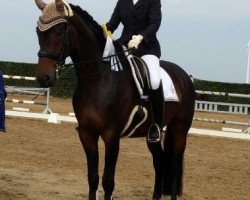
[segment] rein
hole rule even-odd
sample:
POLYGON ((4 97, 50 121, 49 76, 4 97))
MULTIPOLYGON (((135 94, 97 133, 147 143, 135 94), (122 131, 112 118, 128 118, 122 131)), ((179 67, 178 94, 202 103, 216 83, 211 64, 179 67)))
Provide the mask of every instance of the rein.
MULTIPOLYGON (((129 49, 115 53, 115 54, 104 57, 88 60, 83 61, 75 63, 71 62, 69 64, 65 64, 65 61, 66 59, 69 55, 69 51, 71 43, 71 37, 70 39, 71 33, 71 29, 68 23, 67 21, 67 27, 65 31, 65 36, 62 45, 62 47, 59 53, 48 52, 43 50, 39 50, 38 55, 39 58, 46 58, 51 59, 57 61, 57 64, 55 65, 56 69, 56 77, 59 78, 62 74, 59 77, 59 69, 65 70, 64 69, 69 66, 73 66, 79 64, 93 63, 99 61, 104 61, 106 59, 110 59, 126 52, 132 52, 129 49)), ((120 59, 119 61, 116 61, 113 65, 120 63, 120 59)), ((93 74, 97 74, 101 72, 97 72, 93 74)))
MULTIPOLYGON (((95 62, 100 61, 102 61, 106 59, 111 59, 111 58, 121 54, 124 54, 126 52, 131 52, 131 50, 124 50, 126 51, 121 51, 116 53, 109 56, 99 58, 88 60, 83 61, 75 63, 71 63, 63 65, 66 67, 67 66, 71 66, 79 64, 83 64, 95 62)), ((107 60, 106 62, 108 62, 107 60)), ((116 62, 115 64, 117 64, 116 62)))
MULTIPOLYGON (((80 62, 74 63, 72 61, 68 64, 65 64, 61 66, 60 65, 61 71, 65 69, 67 68, 65 67, 71 67, 78 64, 90 63, 100 61, 102 61, 105 59, 110 59, 115 56, 122 54, 124 54, 126 52, 130 52, 130 50, 124 50, 126 51, 122 51, 118 52, 115 54, 105 57, 89 60, 84 61, 80 62)), ((57 78, 61 79, 59 80, 63 80, 76 79, 72 77, 66 78, 61 78, 61 77, 64 73, 63 74, 57 75, 57 78)), ((104 70, 100 70, 92 74, 91 75, 91 77, 98 74, 103 72, 105 69, 104 70)), ((114 63, 114 64, 110 66, 116 65, 119 61, 120 64, 122 60, 126 60, 124 59, 128 57, 126 55, 125 58, 121 59, 116 63, 114 63)), ((81 77, 82 78, 89 78, 90 76, 89 74, 89 76, 81 77)), ((104 62, 108 62, 106 61, 104 61, 104 62)), ((67 71, 64 72, 66 73, 67 71)))

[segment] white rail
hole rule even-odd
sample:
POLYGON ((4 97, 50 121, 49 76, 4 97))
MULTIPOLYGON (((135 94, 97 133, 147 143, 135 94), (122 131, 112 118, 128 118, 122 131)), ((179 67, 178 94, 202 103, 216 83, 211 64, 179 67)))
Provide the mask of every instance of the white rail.
POLYGON ((201 94, 213 95, 218 96, 224 96, 235 97, 246 98, 250 98, 250 94, 242 94, 232 93, 220 92, 206 91, 200 90, 196 90, 196 93, 201 94))
POLYGON ((13 79, 22 80, 26 80, 35 81, 36 79, 36 77, 22 76, 8 75, 3 75, 3 78, 8 79, 13 79))
POLYGON ((244 104, 228 103, 218 102, 200 101, 196 101, 195 104, 195 110, 198 111, 215 112, 224 113, 239 114, 243 114, 248 115, 246 114, 250 113, 250 105, 244 104))
MULTIPOLYGON (((52 113, 51 109, 49 107, 50 89, 51 88, 35 88, 27 87, 9 86, 5 86, 5 89, 7 93, 13 93, 26 94, 39 95, 43 94, 43 95, 47 94, 46 103, 33 101, 26 100, 8 99, 7 98, 6 102, 20 103, 25 104, 44 105, 46 106, 45 111, 44 109, 43 113, 52 113)), ((6 79, 26 80, 31 81, 35 81, 37 80, 36 77, 23 76, 7 75, 3 75, 3 78, 6 79)))

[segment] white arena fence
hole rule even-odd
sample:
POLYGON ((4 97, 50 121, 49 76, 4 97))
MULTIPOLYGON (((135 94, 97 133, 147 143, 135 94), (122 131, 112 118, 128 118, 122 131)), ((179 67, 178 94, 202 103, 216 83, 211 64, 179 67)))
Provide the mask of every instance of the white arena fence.
MULTIPOLYGON (((50 88, 38 88, 28 87, 10 86, 5 86, 6 91, 7 93, 16 94, 35 95, 37 96, 42 95, 46 95, 46 101, 44 102, 35 101, 31 100, 27 100, 11 99, 7 98, 5 101, 7 102, 23 104, 41 105, 46 106, 46 107, 42 113, 52 113, 51 109, 49 108, 50 92, 50 88)), ((36 81, 36 77, 22 76, 4 75, 3 74, 4 79, 14 79, 19 80, 36 81)))
MULTIPOLYGON (((244 114, 246 115, 250 113, 250 105, 246 104, 228 103, 218 102, 202 101, 198 101, 198 99, 195 103, 195 110, 198 111, 214 112, 236 114, 244 114)), ((236 94, 232 93, 220 92, 206 91, 196 90, 196 93, 201 94, 210 95, 221 96, 236 97, 241 98, 245 98, 250 99, 250 94, 236 94)))
POLYGON ((195 110, 198 111, 214 112, 221 113, 239 114, 243 114, 248 115, 246 114, 250 113, 250 105, 244 104, 226 103, 218 102, 200 101, 196 101, 195 104, 195 110))
MULTIPOLYGON (((201 101, 196 100, 195 105, 195 110, 198 111, 213 112, 218 113, 239 114, 249 115, 250 113, 250 105, 246 104, 228 103, 219 102, 201 101)), ((235 125, 242 126, 246 127, 244 132, 243 130, 243 134, 244 133, 250 134, 250 120, 249 118, 249 122, 245 122, 231 121, 214 119, 202 118, 195 118, 192 120, 196 121, 199 121, 213 123, 218 123, 231 125, 235 125)), ((250 94, 238 94, 232 93, 220 92, 206 91, 196 90, 196 93, 201 94, 209 95, 222 96, 245 98, 250 99, 250 94)))

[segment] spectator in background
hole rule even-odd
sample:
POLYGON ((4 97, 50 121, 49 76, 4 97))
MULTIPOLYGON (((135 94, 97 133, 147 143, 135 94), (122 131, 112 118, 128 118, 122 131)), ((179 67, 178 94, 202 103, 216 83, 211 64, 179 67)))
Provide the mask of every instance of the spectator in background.
POLYGON ((4 85, 4 81, 3 76, 1 70, 0 71, 0 132, 4 132, 6 131, 5 126, 5 99, 7 95, 4 85))

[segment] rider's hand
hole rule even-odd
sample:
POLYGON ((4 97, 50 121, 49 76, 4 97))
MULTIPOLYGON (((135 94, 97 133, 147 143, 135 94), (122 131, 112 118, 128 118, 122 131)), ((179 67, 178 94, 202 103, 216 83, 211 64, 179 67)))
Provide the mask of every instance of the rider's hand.
POLYGON ((133 38, 129 41, 128 46, 129 49, 137 49, 142 40, 143 40, 143 36, 141 35, 135 35, 131 37, 133 38))

